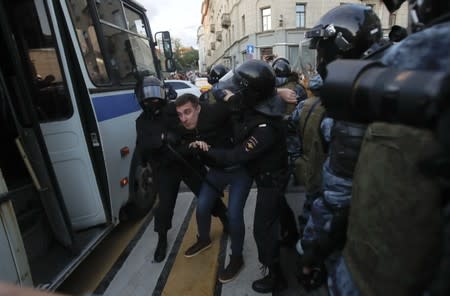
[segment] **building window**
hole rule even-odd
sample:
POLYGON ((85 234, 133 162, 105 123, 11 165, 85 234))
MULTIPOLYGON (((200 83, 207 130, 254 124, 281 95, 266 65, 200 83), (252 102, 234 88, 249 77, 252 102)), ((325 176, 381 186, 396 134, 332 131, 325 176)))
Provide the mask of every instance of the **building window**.
POLYGON ((260 48, 260 56, 261 60, 266 61, 271 61, 269 60, 273 59, 273 49, 270 47, 266 47, 268 48, 260 48))
POLYGON ((296 3, 296 27, 299 28, 304 28, 305 26, 305 4, 296 3))
MULTIPOLYGON (((291 63, 291 65, 299 64, 297 62, 297 61, 299 58, 299 47, 297 46, 289 46, 288 49, 288 59, 291 63)), ((292 70, 296 70, 298 69, 294 69, 292 70)))
POLYGON ((242 36, 245 36, 246 32, 245 34, 245 15, 242 15, 242 36))
POLYGON ((396 24, 396 13, 393 13, 389 15, 389 26, 392 26, 396 24))
POLYGON ((262 27, 263 31, 271 30, 272 29, 271 22, 271 8, 265 8, 261 10, 262 16, 262 27))

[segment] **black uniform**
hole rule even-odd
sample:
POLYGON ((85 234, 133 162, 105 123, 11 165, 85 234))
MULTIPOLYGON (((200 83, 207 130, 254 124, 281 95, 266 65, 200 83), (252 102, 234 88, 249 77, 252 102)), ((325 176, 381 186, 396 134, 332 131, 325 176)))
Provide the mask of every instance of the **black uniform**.
MULTIPOLYGON (((160 233, 165 232, 170 229, 175 205, 181 181, 184 181, 194 194, 198 195, 206 172, 204 165, 197 159, 191 155, 183 153, 182 157, 189 163, 190 168, 185 165, 180 159, 180 151, 178 145, 180 144, 177 140, 180 136, 181 131, 174 104, 170 103, 161 109, 159 113, 155 114, 144 112, 140 115, 136 121, 137 137, 137 149, 140 149, 143 162, 150 162, 154 174, 155 182, 159 195, 159 203, 155 212, 155 231, 160 233), (165 143, 162 139, 161 135, 168 135, 167 138, 171 139, 172 143, 165 143), (169 144, 176 152, 169 148, 169 144)), ((222 216, 226 215, 226 206, 219 198, 212 212, 214 216, 222 216)))
POLYGON ((226 165, 230 165, 242 163, 247 167, 250 173, 255 179, 258 189, 254 221, 254 235, 258 250, 259 261, 266 266, 270 266, 279 260, 279 243, 278 239, 279 229, 280 193, 283 189, 283 185, 284 175, 287 170, 287 152, 283 124, 280 118, 272 118, 261 114, 256 111, 248 110, 243 115, 240 121, 236 123, 236 130, 235 137, 237 145, 232 149, 210 149, 207 154, 211 158, 226 165))

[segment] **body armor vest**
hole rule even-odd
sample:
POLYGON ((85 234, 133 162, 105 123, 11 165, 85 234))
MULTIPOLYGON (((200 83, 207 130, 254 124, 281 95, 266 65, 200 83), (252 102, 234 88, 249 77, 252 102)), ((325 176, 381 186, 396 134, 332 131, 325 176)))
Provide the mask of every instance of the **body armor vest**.
POLYGON ((353 123, 342 121, 335 121, 331 134, 330 166, 337 175, 349 178, 352 178, 355 166, 358 159, 361 144, 367 125, 353 123))
POLYGON ((383 123, 374 123, 369 126, 365 135, 353 181, 353 187, 346 244, 343 253, 347 265, 356 284, 362 295, 419 295, 429 283, 440 260, 442 216, 442 195, 437 181, 423 174, 419 168, 419 164, 429 159, 437 150, 438 145, 431 132, 405 126, 383 123))
POLYGON ((321 103, 319 98, 315 97, 305 100, 304 105, 301 111, 299 126, 299 131, 302 144, 302 156, 297 159, 296 164, 297 171, 305 186, 306 192, 312 193, 320 190, 322 182, 322 166, 326 158, 326 149, 320 126, 322 121, 325 116, 325 110, 321 103))

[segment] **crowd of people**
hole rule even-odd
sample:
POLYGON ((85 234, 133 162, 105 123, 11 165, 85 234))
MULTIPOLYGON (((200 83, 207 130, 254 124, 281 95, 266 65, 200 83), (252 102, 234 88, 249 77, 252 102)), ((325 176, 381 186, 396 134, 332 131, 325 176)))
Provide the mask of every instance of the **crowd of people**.
MULTIPOLYGON (((347 72, 337 73, 332 66, 335 61, 356 60, 375 61, 398 70, 416 70, 449 71, 449 4, 445 1, 431 0, 409 1, 413 21, 409 37, 403 28, 395 26, 389 36, 391 40, 384 40, 380 19, 370 7, 356 4, 341 5, 324 14, 314 28, 305 33, 310 48, 318 51, 315 74, 300 75, 292 70, 287 58, 278 57, 270 61, 248 60, 231 70, 219 64, 212 67, 208 80, 214 87, 200 98, 189 94, 181 95, 172 103, 168 103, 164 83, 153 77, 146 77, 136 86, 136 95, 144 111, 137 121, 137 144, 142 160, 152 166, 159 197, 155 215, 155 230, 160 237, 153 258, 158 263, 166 257, 167 239, 180 182, 184 180, 196 196, 197 240, 184 252, 185 257, 192 258, 211 247, 210 229, 212 216, 218 217, 231 241, 231 254, 227 266, 220 271, 218 279, 222 284, 232 281, 244 266, 243 250, 245 229, 243 212, 251 186, 255 181, 257 189, 253 226, 259 261, 269 271, 251 284, 254 291, 261 293, 282 291, 288 285, 280 265, 280 247, 284 245, 296 247, 299 265, 297 277, 302 286, 310 291, 326 284, 330 295, 444 295, 449 292, 449 285, 445 278, 449 276, 449 205, 446 196, 448 181, 429 167, 436 164, 436 155, 448 160, 441 131, 438 138, 432 129, 404 124, 401 117, 390 116, 383 122, 358 116, 359 104, 370 104, 371 92, 347 93, 354 108, 345 109, 332 98, 347 94, 342 87, 335 92, 325 92, 330 77, 345 76, 347 72), (298 228, 295 216, 284 197, 287 186, 291 178, 304 185, 306 197, 298 228), (228 187, 228 206, 221 200, 228 187)), ((385 82, 391 86, 380 104, 380 115, 391 115, 409 111, 396 105, 395 78, 385 82)), ((386 7, 393 13, 404 1, 385 1, 386 7)))

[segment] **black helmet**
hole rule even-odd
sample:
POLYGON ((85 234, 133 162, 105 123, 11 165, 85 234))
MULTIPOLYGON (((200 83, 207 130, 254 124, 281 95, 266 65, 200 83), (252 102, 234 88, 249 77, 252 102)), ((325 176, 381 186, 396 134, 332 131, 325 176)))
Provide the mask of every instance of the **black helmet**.
POLYGON ((228 71, 228 70, 224 65, 220 64, 213 66, 210 71, 208 77, 208 83, 212 85, 218 82, 228 71))
POLYGON ((291 69, 290 64, 288 60, 282 57, 277 57, 272 63, 272 67, 276 75, 276 77, 288 77, 291 73, 291 69))
POLYGON ((244 108, 255 106, 273 96, 275 91, 275 73, 269 64, 260 60, 248 60, 223 77, 217 85, 217 89, 227 89, 236 94, 239 99, 239 105, 244 108))
POLYGON ((135 94, 138 101, 142 108, 145 110, 149 109, 151 106, 149 104, 151 101, 155 103, 152 107, 159 107, 163 105, 166 101, 166 95, 164 87, 161 81, 157 78, 153 76, 146 76, 138 80, 135 87, 135 94))
MULTIPOLYGON (((419 30, 432 21, 450 11, 450 2, 447 0, 408 0, 411 19, 412 25, 414 31, 419 30)), ((384 3, 388 10, 392 13, 400 8, 400 6, 407 0, 383 0, 384 3)))
POLYGON ((382 35, 381 23, 378 17, 369 6, 354 4, 343 4, 329 11, 322 17, 314 28, 306 32, 305 36, 310 43, 310 49, 317 49, 317 70, 325 79, 325 66, 332 61, 338 58, 360 58, 365 51, 373 44, 377 42, 381 39, 382 35))

